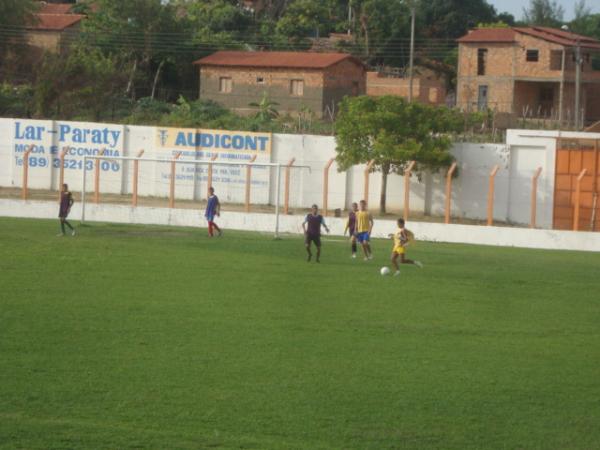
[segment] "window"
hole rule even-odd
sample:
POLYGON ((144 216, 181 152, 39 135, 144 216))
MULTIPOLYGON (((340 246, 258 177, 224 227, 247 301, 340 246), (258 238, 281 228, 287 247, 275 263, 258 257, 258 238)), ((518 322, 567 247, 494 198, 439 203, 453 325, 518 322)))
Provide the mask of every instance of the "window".
POLYGON ((304 85, 303 80, 291 80, 290 87, 290 91, 291 95, 298 96, 303 96, 303 89, 304 85))
POLYGON ((488 50, 486 49, 478 49, 477 56, 477 75, 485 75, 486 70, 486 66, 487 54, 488 50))
POLYGON ((533 50, 527 50, 526 53, 526 61, 529 62, 538 62, 539 58, 539 50, 535 49, 533 50))
POLYGON ((231 77, 220 77, 219 82, 219 92, 224 93, 231 93, 232 91, 232 81, 231 77))
POLYGON ((558 70, 562 70, 562 57, 563 51, 561 50, 552 50, 550 56, 550 70, 556 71, 558 70))
POLYGON ((265 80, 264 82, 264 77, 257 77, 256 81, 258 85, 259 84, 264 84, 265 80))

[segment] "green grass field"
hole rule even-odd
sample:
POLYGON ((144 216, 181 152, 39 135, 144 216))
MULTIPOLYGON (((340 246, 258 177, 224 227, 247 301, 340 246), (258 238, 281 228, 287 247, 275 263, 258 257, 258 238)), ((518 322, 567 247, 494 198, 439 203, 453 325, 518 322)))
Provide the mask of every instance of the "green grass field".
POLYGON ((57 221, 0 219, 0 449, 194 449, 198 448, 313 449, 380 449, 389 448, 440 449, 600 449, 600 255, 419 242, 408 254, 425 262, 424 270, 405 266, 401 278, 381 277, 378 268, 387 264, 390 242, 374 241, 375 261, 350 260, 347 243, 325 241, 322 264, 306 263, 301 237, 290 236, 278 241, 262 234, 227 232, 222 239, 207 239, 204 229, 95 224, 80 228, 78 237, 56 237, 57 221))

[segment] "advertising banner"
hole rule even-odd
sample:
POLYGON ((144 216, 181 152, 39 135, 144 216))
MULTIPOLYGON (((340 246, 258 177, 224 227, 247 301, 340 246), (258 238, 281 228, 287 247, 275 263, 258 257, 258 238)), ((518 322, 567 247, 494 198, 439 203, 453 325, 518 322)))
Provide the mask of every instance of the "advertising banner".
MULTIPOLYGON (((218 165, 219 162, 235 162, 246 163, 251 161, 267 163, 271 161, 272 133, 258 133, 238 131, 170 128, 156 128, 155 151, 157 156, 164 155, 169 158, 181 153, 180 158, 184 160, 209 161, 215 157, 212 183, 225 201, 241 202, 246 181, 246 171, 244 166, 218 165)), ((208 168, 206 164, 178 164, 177 169, 177 186, 187 186, 188 190, 195 190, 200 193, 205 192, 208 168)), ((268 202, 269 169, 264 167, 253 167, 251 181, 253 202, 268 202)), ((156 176, 166 183, 171 177, 169 164, 158 164, 156 176)))
MULTIPOLYGON (((60 165, 60 156, 62 151, 66 150, 64 162, 65 181, 70 184, 71 189, 80 189, 81 172, 84 170, 83 157, 87 155, 98 155, 103 151, 105 156, 123 156, 123 147, 124 139, 122 126, 90 123, 27 120, 15 119, 13 134, 13 157, 16 175, 22 170, 24 153, 31 147, 32 151, 29 157, 29 168, 31 175, 31 188, 42 187, 47 189, 50 185, 57 189, 57 182, 60 165)), ((104 160, 99 163, 102 176, 103 186, 102 190, 106 192, 121 192, 121 181, 122 161, 117 160, 109 161, 104 160)), ((85 169, 91 171, 94 167, 95 161, 87 160, 85 169)))

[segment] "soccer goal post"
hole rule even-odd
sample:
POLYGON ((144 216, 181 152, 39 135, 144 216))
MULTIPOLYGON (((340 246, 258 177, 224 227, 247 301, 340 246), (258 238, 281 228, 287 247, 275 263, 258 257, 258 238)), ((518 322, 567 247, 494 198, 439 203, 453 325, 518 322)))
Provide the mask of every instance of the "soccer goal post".
MULTIPOLYGON (((137 207, 138 185, 140 180, 147 185, 142 191, 161 191, 161 197, 169 197, 169 208, 174 208, 177 183, 176 168, 185 165, 191 168, 191 175, 187 176, 187 190, 192 186, 192 194, 193 200, 201 196, 195 194, 202 182, 207 188, 212 182, 212 169, 220 167, 229 167, 246 168, 245 175, 240 171, 238 178, 243 178, 245 183, 245 200, 247 209, 250 195, 250 171, 253 167, 270 169, 267 174, 262 175, 270 180, 266 183, 266 193, 270 200, 273 193, 273 201, 267 204, 274 204, 274 237, 279 238, 281 202, 281 175, 282 169, 302 170, 307 169, 310 173, 310 166, 302 165, 287 166, 281 163, 253 162, 238 162, 211 160, 196 160, 180 158, 181 152, 170 158, 162 158, 123 156, 87 155, 83 156, 81 200, 81 223, 86 221, 86 206, 89 201, 88 183, 91 177, 93 182, 92 199, 93 203, 99 203, 101 185, 110 192, 123 195, 132 195, 132 207, 137 207), (141 163, 154 163, 154 168, 146 169, 145 173, 154 173, 154 175, 139 175, 141 163), (199 171, 209 174, 201 178, 197 175, 199 171), (162 175, 160 182, 156 173, 162 170, 162 175), (274 174, 274 190, 271 180, 274 174), (197 169, 201 166, 207 170, 197 169)), ((180 188, 185 187, 180 184, 180 188)))

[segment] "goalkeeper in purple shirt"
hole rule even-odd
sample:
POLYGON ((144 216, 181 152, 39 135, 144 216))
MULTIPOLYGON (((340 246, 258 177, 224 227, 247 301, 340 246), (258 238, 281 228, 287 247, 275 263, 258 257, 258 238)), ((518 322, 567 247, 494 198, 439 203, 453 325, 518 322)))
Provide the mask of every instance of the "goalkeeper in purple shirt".
POLYGON ((205 217, 208 222, 208 231, 209 237, 213 237, 214 233, 214 230, 217 230, 218 236, 222 236, 222 231, 214 221, 215 216, 220 216, 220 203, 218 197, 214 193, 214 188, 209 186, 209 195, 207 201, 207 206, 205 212, 205 217))
POLYGON ((325 223, 323 216, 319 214, 317 204, 312 205, 311 211, 305 218, 304 222, 302 224, 305 236, 305 243, 307 254, 307 261, 311 261, 312 256, 311 247, 313 241, 317 249, 316 262, 320 262, 321 242, 321 227, 322 225, 329 234, 329 229, 325 223))
POLYGON ((61 232, 58 236, 65 236, 65 224, 70 229, 72 237, 76 235, 76 232, 74 228, 67 219, 74 201, 71 193, 68 189, 68 185, 63 183, 60 194, 59 221, 60 219, 61 232))

